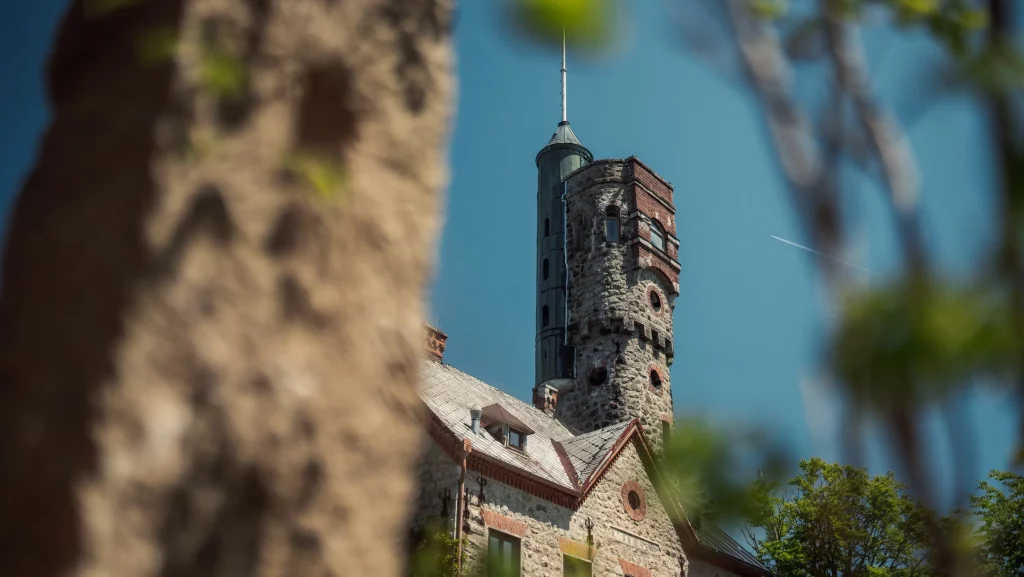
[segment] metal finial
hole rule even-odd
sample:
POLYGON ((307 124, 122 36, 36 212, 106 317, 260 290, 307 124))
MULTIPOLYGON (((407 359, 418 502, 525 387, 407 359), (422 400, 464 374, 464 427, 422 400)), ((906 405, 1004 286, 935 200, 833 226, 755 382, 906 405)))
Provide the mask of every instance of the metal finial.
POLYGON ((561 100, 562 122, 567 122, 567 79, 565 34, 563 28, 562 56, 561 79, 561 89, 562 87, 561 95, 562 101, 561 100))

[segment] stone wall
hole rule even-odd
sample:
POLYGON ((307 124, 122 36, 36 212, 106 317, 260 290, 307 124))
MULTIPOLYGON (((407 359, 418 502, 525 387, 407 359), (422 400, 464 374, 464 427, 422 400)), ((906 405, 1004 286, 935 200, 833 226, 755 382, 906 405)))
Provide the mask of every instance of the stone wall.
POLYGON ((640 230, 648 225, 649 219, 637 210, 636 184, 630 182, 627 161, 597 161, 573 174, 567 182, 567 232, 569 236, 569 333, 576 350, 576 378, 571 388, 559 395, 557 414, 566 423, 582 431, 590 431, 637 417, 655 448, 661 446, 662 422, 671 422, 673 410, 669 370, 673 353, 672 313, 675 290, 673 282, 663 271, 644 266, 634 257, 636 244, 641 242, 640 230), (620 225, 620 238, 610 242, 606 236, 606 209, 617 207, 620 225))
POLYGON ((419 460, 417 469, 418 491, 415 497, 415 506, 412 513, 412 523, 414 527, 423 527, 427 522, 441 519, 443 505, 440 495, 447 490, 451 497, 447 507, 447 514, 444 518, 449 530, 454 530, 457 511, 458 488, 461 469, 459 465, 430 438, 425 440, 426 446, 419 460))
POLYGON ((685 564, 682 548, 668 515, 661 505, 643 467, 637 448, 632 444, 627 446, 577 511, 561 507, 489 478, 483 490, 485 499, 482 506, 478 498, 480 487, 477 474, 468 474, 467 487, 472 497, 468 510, 470 531, 467 555, 471 560, 479 560, 486 551, 489 530, 521 535, 522 576, 527 577, 554 577, 562 575, 564 553, 592 559, 594 576, 625 576, 624 567, 636 566, 640 569, 648 569, 652 577, 675 577, 681 575, 685 564), (623 491, 624 486, 641 496, 641 506, 638 510, 628 509, 628 491, 623 491), (587 548, 587 520, 592 521, 593 550, 587 548))

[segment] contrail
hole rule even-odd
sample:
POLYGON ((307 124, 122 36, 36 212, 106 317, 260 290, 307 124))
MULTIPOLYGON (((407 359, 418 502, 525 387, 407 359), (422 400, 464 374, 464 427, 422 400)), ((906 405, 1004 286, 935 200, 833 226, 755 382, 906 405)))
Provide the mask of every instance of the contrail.
POLYGON ((881 276, 880 274, 874 271, 867 269, 813 249, 779 237, 771 234, 770 237, 777 240, 800 249, 810 252, 846 266, 857 269, 875 276, 881 276))

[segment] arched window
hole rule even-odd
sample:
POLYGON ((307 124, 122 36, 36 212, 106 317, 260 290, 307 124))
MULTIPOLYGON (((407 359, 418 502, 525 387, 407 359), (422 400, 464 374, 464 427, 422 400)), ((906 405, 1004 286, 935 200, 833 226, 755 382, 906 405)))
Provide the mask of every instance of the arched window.
POLYGON ((544 236, 548 236, 550 233, 550 222, 549 218, 545 218, 544 221, 543 229, 544 233, 543 232, 544 236))
POLYGON ((609 242, 618 242, 620 237, 619 214, 619 210, 617 206, 611 205, 606 208, 606 240, 609 242))
POLYGON ((656 390, 660 390, 662 385, 660 376, 657 371, 651 369, 650 376, 650 385, 656 390))
POLYGON ((549 262, 546 258, 542 262, 542 280, 547 280, 549 276, 549 262))
POLYGON ((549 309, 547 305, 542 306, 542 320, 541 318, 542 327, 547 327, 549 323, 549 309))
POLYGON ((650 236, 651 244, 657 249, 664 252, 665 250, 665 231, 657 221, 652 220, 650 227, 650 236))

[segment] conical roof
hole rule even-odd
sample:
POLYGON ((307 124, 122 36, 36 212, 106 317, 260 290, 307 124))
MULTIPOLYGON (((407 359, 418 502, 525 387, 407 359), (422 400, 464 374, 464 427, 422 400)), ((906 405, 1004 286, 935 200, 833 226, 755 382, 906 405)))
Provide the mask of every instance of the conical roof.
POLYGON ((558 124, 557 128, 547 145, 560 144, 572 144, 580 146, 583 146, 572 130, 568 121, 563 121, 558 124))
POLYGON ((592 158, 590 151, 581 143, 572 130, 568 121, 561 121, 556 130, 548 142, 538 153, 535 160, 539 164, 541 157, 552 148, 565 147, 575 148, 586 158, 585 162, 589 162, 592 158))

